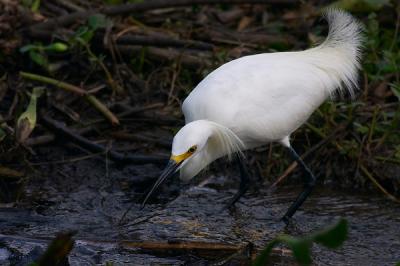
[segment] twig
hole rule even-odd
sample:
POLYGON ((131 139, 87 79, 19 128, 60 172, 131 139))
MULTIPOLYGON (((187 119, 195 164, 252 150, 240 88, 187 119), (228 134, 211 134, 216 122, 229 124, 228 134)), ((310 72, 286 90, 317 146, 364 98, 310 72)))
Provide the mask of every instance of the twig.
POLYGON ((93 158, 100 155, 104 154, 104 152, 99 152, 101 153, 96 153, 90 154, 83 156, 76 157, 68 159, 58 160, 43 162, 30 162, 30 165, 34 166, 41 165, 46 165, 63 164, 72 163, 76 162, 93 158))
POLYGON ((41 4, 41 7, 45 7, 47 11, 48 9, 53 15, 58 16, 63 16, 69 13, 68 10, 65 9, 55 4, 51 3, 47 1, 43 1, 41 4))
MULTIPOLYGON (((348 123, 340 125, 339 125, 331 134, 327 136, 318 143, 311 148, 307 150, 304 154, 300 156, 303 160, 316 151, 322 146, 329 141, 339 132, 345 128, 350 124, 348 123)), ((281 176, 277 178, 277 179, 270 187, 270 189, 273 189, 281 182, 295 169, 298 164, 297 162, 293 162, 285 171, 281 176)))
POLYGON ((62 103, 58 102, 51 102, 51 105, 57 110, 74 121, 77 122, 80 120, 80 115, 74 111, 66 105, 62 103))
POLYGON ((153 143, 159 146, 166 148, 170 148, 172 143, 172 141, 167 141, 146 136, 141 135, 137 135, 125 132, 114 132, 110 135, 114 138, 124 140, 130 140, 144 142, 148 142, 153 143))
MULTIPOLYGON (((228 252, 235 252, 243 248, 245 246, 238 244, 234 244, 210 242, 181 241, 167 241, 163 242, 151 241, 145 241, 137 242, 126 240, 118 241, 95 239, 76 239, 76 242, 82 244, 83 246, 94 245, 103 245, 107 244, 108 247, 111 244, 118 245, 124 248, 129 249, 138 249, 136 248, 151 250, 162 250, 191 251, 189 250, 198 251, 228 252)), ((0 234, 0 239, 5 239, 22 241, 37 242, 43 243, 47 240, 50 240, 51 238, 45 236, 39 237, 34 238, 30 237, 0 234)))
POLYGON ((239 32, 231 30, 227 28, 219 27, 207 27, 203 32, 199 33, 199 37, 202 39, 210 40, 214 42, 226 43, 231 44, 242 45, 250 47, 257 47, 257 45, 276 44, 276 43, 283 44, 287 46, 293 46, 295 42, 294 36, 286 35, 273 35, 264 33, 250 32, 239 32))
POLYGON ((258 4, 279 4, 283 5, 288 4, 298 3, 301 1, 295 0, 153 0, 151 1, 146 1, 138 3, 125 4, 108 7, 103 9, 103 13, 107 15, 124 15, 134 12, 140 12, 162 8, 175 7, 190 6, 194 5, 217 4, 241 4, 245 3, 258 4))
POLYGON ((144 48, 142 46, 136 45, 117 45, 116 47, 120 53, 129 56, 136 54, 142 51, 142 49, 146 49, 146 52, 150 59, 160 61, 169 61, 173 62, 177 60, 181 60, 179 61, 186 66, 194 68, 204 67, 212 65, 206 53, 204 55, 200 54, 196 56, 188 54, 187 52, 181 51, 171 48, 166 48, 148 47, 144 48))
POLYGON ((75 93, 81 96, 85 95, 88 93, 86 91, 78 87, 65 82, 54 79, 47 77, 31 73, 24 72, 20 72, 21 77, 32 80, 56 86, 67 91, 75 93))
POLYGON ((92 152, 99 153, 103 152, 108 154, 110 159, 116 162, 123 164, 129 164, 127 163, 136 164, 144 164, 148 163, 163 164, 168 160, 168 157, 160 156, 133 155, 124 155, 115 151, 107 149, 107 148, 99 144, 93 142, 83 137, 72 131, 65 126, 61 123, 51 118, 46 115, 42 117, 43 122, 49 127, 54 130, 55 133, 62 136, 83 147, 91 151, 92 152))
POLYGON ((184 121, 172 118, 156 117, 157 116, 152 117, 148 116, 143 116, 142 118, 122 119, 120 119, 121 121, 139 123, 149 123, 153 125, 172 126, 182 126, 184 125, 184 121))
MULTIPOLYGON (((85 48, 90 57, 102 68, 106 76, 107 83, 108 83, 113 90, 119 94, 122 94, 123 92, 123 88, 120 87, 118 83, 114 80, 110 72, 106 66, 103 62, 98 56, 93 53, 90 47, 87 43, 81 42, 81 43, 85 48)), ((102 41, 103 45, 105 44, 102 41)))
POLYGON ((10 168, 5 167, 0 165, 0 176, 5 176, 9 177, 18 178, 23 176, 25 175, 21 172, 10 168))
POLYGON ((187 48, 203 50, 212 50, 215 48, 212 44, 199 41, 175 39, 161 36, 153 36, 135 35, 126 35, 116 38, 117 44, 140 45, 158 46, 163 47, 174 47, 187 48))
POLYGON ((386 163, 386 162, 400 165, 400 159, 392 158, 388 158, 380 156, 375 156, 374 159, 381 161, 385 163, 386 163))
POLYGON ((384 187, 382 187, 379 183, 373 176, 365 167, 364 165, 360 164, 360 168, 362 172, 366 175, 379 190, 385 194, 388 198, 397 203, 400 203, 400 200, 398 199, 387 191, 384 187))
MULTIPOLYGON (((55 135, 50 133, 51 134, 48 134, 32 138, 28 138, 25 143, 25 145, 29 147, 34 146, 47 144, 55 140, 56 138, 56 136, 55 135)), ((74 130, 77 134, 82 135, 86 134, 94 130, 94 128, 90 126, 87 127, 74 130)))
POLYGON ((60 0, 56 0, 56 2, 60 4, 62 6, 63 6, 72 11, 79 12, 85 11, 85 8, 82 7, 73 3, 73 1, 60 0))
POLYGON ((29 147, 40 145, 47 144, 55 140, 55 135, 51 134, 46 134, 48 135, 44 135, 32 138, 29 138, 25 141, 25 145, 29 147))
POLYGON ((84 90, 78 87, 65 82, 39 75, 25 72, 20 72, 20 75, 25 78, 37 81, 44 83, 50 84, 63 89, 69 91, 79 94, 81 96, 86 95, 86 99, 114 125, 119 125, 119 121, 117 117, 99 100, 93 95, 88 95, 87 91, 84 90))
POLYGON ((121 241, 121 245, 126 248, 138 248, 150 250, 196 250, 219 251, 227 251, 234 252, 239 250, 243 247, 239 245, 225 244, 221 243, 199 242, 186 242, 181 241, 173 242, 155 242, 145 241, 141 242, 125 241, 121 241))
POLYGON ((118 105, 122 106, 125 110, 125 111, 118 114, 118 117, 125 117, 134 114, 149 110, 154 109, 160 107, 164 105, 163 103, 157 103, 146 106, 144 106, 132 107, 117 103, 116 105, 118 105))
POLYGON ((92 95, 87 95, 86 98, 88 101, 112 123, 112 125, 119 125, 120 123, 117 117, 101 102, 94 96, 92 95))

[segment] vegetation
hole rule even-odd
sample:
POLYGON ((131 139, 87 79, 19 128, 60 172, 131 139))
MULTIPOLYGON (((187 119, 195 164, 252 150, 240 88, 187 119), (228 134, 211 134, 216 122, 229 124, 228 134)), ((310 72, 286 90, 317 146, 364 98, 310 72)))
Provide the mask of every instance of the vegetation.
MULTIPOLYGON (((273 17, 268 24, 263 24, 263 9, 244 5, 242 9, 232 9, 227 5, 221 5, 212 11, 216 14, 217 20, 209 18, 207 13, 203 25, 189 19, 203 8, 199 5, 193 6, 191 11, 181 14, 179 9, 156 18, 143 15, 128 16, 125 20, 117 21, 95 12, 82 16, 82 23, 67 23, 58 27, 52 21, 42 22, 37 17, 42 7, 39 1, 25 1, 24 5, 32 9, 32 19, 38 21, 26 30, 24 35, 8 37, 19 40, 1 52, 2 70, 2 124, 0 133, 3 156, 9 157, 6 151, 13 152, 14 131, 17 126, 16 120, 27 103, 26 98, 32 86, 45 86, 46 100, 52 102, 58 94, 62 97, 78 97, 71 94, 52 91, 47 86, 52 85, 85 96, 87 102, 115 126, 119 124, 119 117, 107 106, 116 106, 129 95, 130 106, 140 105, 142 97, 146 97, 147 105, 162 100, 166 105, 160 111, 181 117, 179 110, 180 102, 203 77, 217 66, 236 57, 251 53, 292 49, 302 49, 323 38, 325 25, 310 25, 319 15, 320 9, 310 3, 300 10, 293 9, 283 14, 283 21, 273 17), (209 26, 218 23, 237 26, 240 31, 234 32, 228 28, 218 32, 209 26), (303 19, 304 32, 294 34, 297 25, 291 23, 303 19), (248 27, 259 25, 264 29, 254 32, 245 32, 248 27), (112 39, 108 33, 111 28, 128 30, 113 33, 112 39), (18 86, 9 87, 10 82, 18 82, 18 86), (241 13, 243 17, 235 16, 233 11, 241 13), (304 40, 304 34, 308 34, 308 40, 304 40)), ((375 186, 393 200, 399 192, 399 179, 392 175, 400 168, 400 137, 399 130, 400 108, 400 79, 398 66, 400 62, 398 5, 385 1, 376 1, 374 5, 357 14, 366 26, 366 40, 359 97, 353 102, 334 101, 325 103, 313 116, 307 125, 295 133, 295 147, 306 152, 303 156, 310 160, 313 169, 318 169, 320 180, 334 177, 342 184, 354 186, 375 186)), ((268 154, 269 165, 261 167, 259 173, 267 178, 289 173, 295 167, 290 167, 280 148, 270 146, 268 154)), ((96 117, 80 113, 79 107, 62 103, 64 112, 68 116, 80 117, 78 122, 91 125, 96 117)), ((10 5, 5 11, 22 17, 15 3, 15 11, 10 5)), ((333 4, 360 12, 356 5, 344 6, 339 2, 333 4)), ((41 136, 44 132, 33 132, 34 136, 41 136)), ((109 5, 106 13, 117 6, 109 5)), ((39 109, 43 109, 41 102, 45 100, 39 100, 39 109)), ((122 11, 117 8, 117 14, 122 11)))
POLYGON ((71 237, 76 233, 72 232, 68 232, 64 233, 59 233, 49 244, 45 252, 41 256, 37 262, 33 262, 30 266, 37 266, 56 265, 54 266, 61 265, 68 265, 68 255, 72 250, 74 245, 74 241, 71 237))
POLYGON ((290 247, 297 262, 301 265, 310 265, 312 262, 310 251, 313 242, 318 243, 325 246, 329 248, 338 248, 346 240, 348 231, 347 225, 347 221, 345 219, 341 219, 335 224, 325 229, 303 237, 294 237, 286 235, 282 235, 277 237, 271 241, 255 260, 252 266, 263 266, 267 264, 269 260, 269 256, 274 246, 280 243, 284 244, 290 247))
MULTIPOLYGON (((93 1, 46 1, 32 0, 0 2, 0 203, 24 204, 27 184, 40 181, 32 179, 41 163, 53 165, 65 162, 103 156, 119 165, 152 163, 163 164, 168 155, 171 136, 182 126, 181 102, 204 77, 218 66, 228 61, 248 54, 305 49, 323 40, 327 32, 326 25, 318 19, 326 6, 335 5, 352 12, 365 26, 365 45, 360 82, 360 91, 353 101, 346 95, 337 95, 340 101, 335 100, 324 103, 304 126, 294 133, 294 145, 317 174, 319 182, 331 181, 333 185, 351 188, 362 188, 367 191, 378 191, 392 201, 400 202, 400 5, 398 1, 381 0, 323 1, 276 1, 272 4, 253 4, 237 1, 232 5, 224 1, 178 1, 182 6, 176 6, 174 1, 121 1, 117 0, 93 1), (57 140, 73 143, 75 148, 62 147, 69 151, 57 157, 59 152, 57 140), (55 154, 54 162, 43 161, 44 155, 50 151, 55 154)), ((263 265, 272 247, 279 243, 289 246, 299 263, 308 265, 311 261, 309 249, 314 242, 330 247, 336 247, 343 241, 347 231, 346 222, 342 220, 329 230, 299 238, 283 235, 273 239, 254 265, 263 265)), ((277 145, 272 144, 249 154, 249 160, 253 165, 253 174, 261 177, 263 182, 278 185, 296 169, 296 163, 290 162, 283 149, 277 145)), ((61 255, 65 257, 72 247, 71 239, 67 238, 67 244, 61 255)))

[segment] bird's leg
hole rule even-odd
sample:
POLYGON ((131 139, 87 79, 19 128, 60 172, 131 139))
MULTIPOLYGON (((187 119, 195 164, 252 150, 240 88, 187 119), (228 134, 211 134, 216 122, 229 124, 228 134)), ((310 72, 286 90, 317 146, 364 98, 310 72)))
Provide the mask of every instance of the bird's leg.
POLYGON ((289 152, 293 159, 297 161, 297 162, 302 168, 304 172, 305 176, 305 182, 303 191, 300 193, 296 199, 289 208, 286 213, 283 217, 282 220, 287 224, 288 224, 290 219, 294 214, 297 210, 303 203, 311 192, 316 183, 316 179, 311 171, 306 165, 301 158, 291 146, 288 147, 289 151, 289 152))
POLYGON ((237 155, 236 159, 235 161, 239 164, 240 176, 240 184, 239 189, 237 192, 230 201, 227 206, 227 208, 229 208, 233 206, 240 198, 240 197, 244 195, 247 190, 249 186, 250 179, 249 178, 249 174, 245 163, 244 160, 237 155))

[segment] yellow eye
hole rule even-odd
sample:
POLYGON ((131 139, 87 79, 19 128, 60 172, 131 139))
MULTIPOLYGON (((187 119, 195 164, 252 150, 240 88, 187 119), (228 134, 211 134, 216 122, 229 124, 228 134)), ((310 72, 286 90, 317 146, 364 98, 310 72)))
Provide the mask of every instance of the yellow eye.
POLYGON ((194 147, 193 145, 190 149, 189 147, 188 153, 194 153, 196 151, 197 147, 195 144, 194 147))

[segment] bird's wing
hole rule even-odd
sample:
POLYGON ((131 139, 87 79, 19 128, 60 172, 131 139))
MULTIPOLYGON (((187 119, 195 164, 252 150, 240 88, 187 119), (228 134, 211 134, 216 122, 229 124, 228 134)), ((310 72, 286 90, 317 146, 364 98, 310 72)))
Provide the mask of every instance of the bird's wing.
POLYGON ((318 68, 312 66, 303 61, 300 53, 286 53, 264 54, 245 57, 232 61, 220 67, 204 79, 192 92, 185 101, 183 105, 183 111, 187 123, 199 119, 205 119, 214 121, 230 128, 239 135, 251 139, 271 139, 275 140, 285 137, 299 127, 322 102, 328 95, 325 90, 317 88, 323 86, 319 77, 318 68))

